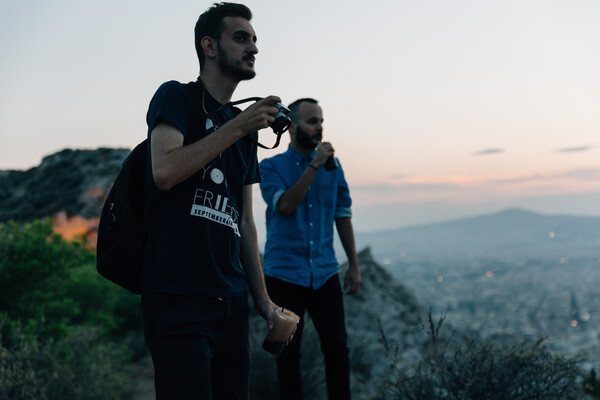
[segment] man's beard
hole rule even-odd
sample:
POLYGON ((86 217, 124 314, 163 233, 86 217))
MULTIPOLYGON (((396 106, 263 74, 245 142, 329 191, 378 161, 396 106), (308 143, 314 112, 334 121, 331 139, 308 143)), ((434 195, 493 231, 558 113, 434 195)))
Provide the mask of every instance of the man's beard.
POLYGON ((302 129, 298 124, 296 127, 296 134, 295 138, 297 143, 301 145, 301 146, 309 149, 313 149, 317 147, 318 143, 314 142, 313 139, 317 136, 321 139, 321 134, 316 134, 311 136, 311 135, 302 130, 302 129))
POLYGON ((247 55, 242 58, 242 60, 234 60, 230 59, 225 51, 221 48, 219 52, 218 63, 221 69, 221 71, 233 77, 239 81, 245 80, 249 80, 255 77, 256 73, 253 69, 244 69, 242 63, 252 56, 251 55, 247 55))

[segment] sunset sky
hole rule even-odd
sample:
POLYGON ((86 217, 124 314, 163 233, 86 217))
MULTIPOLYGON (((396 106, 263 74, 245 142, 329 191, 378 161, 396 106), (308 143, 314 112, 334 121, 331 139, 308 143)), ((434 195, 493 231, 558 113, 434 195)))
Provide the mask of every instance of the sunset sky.
MULTIPOLYGON (((600 2, 596 0, 560 1, 553 0, 363 1, 330 2, 313 0, 292 2, 257 0, 244 2, 254 11, 253 25, 258 35, 257 78, 240 84, 234 99, 278 94, 286 104, 300 97, 319 98, 324 111, 326 140, 331 140, 344 168, 354 199, 357 230, 390 228, 518 207, 540 212, 600 215, 600 2)), ((150 1, 0 0, 0 169, 25 169, 38 165, 43 157, 63 148, 132 147, 146 136, 145 114, 151 97, 160 83, 172 79, 185 82, 197 79, 198 65, 193 43, 193 29, 196 19, 211 3, 195 1, 150 1)), ((259 151, 260 158, 285 150, 289 141, 287 136, 278 150, 259 151)), ((272 144, 275 136, 268 129, 260 133, 261 142, 272 144)), ((257 196, 257 214, 262 214, 262 201, 257 196)))

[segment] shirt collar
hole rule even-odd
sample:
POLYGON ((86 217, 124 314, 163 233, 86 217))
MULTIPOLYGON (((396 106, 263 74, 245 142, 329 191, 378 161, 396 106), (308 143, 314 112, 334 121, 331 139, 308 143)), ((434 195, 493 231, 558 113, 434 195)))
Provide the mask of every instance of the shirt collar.
POLYGON ((299 153, 290 146, 292 145, 288 145, 288 149, 286 153, 295 161, 298 166, 302 161, 306 160, 310 162, 313 158, 316 152, 316 149, 313 149, 313 150, 309 155, 305 156, 299 153))

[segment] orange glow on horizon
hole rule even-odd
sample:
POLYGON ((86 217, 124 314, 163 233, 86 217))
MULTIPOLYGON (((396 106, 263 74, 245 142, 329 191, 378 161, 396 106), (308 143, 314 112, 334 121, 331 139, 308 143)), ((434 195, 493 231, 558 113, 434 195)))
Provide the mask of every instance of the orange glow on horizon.
POLYGON ((460 174, 438 175, 405 175, 376 177, 370 176, 368 180, 349 181, 350 187, 355 204, 363 206, 371 206, 379 204, 399 203, 405 204, 442 201, 455 204, 472 204, 490 202, 509 202, 515 199, 528 197, 562 195, 591 193, 600 190, 600 180, 593 180, 577 175, 575 170, 573 173, 563 172, 554 172, 546 174, 493 174, 489 175, 479 174, 470 175, 460 174))
POLYGON ((99 222, 99 217, 94 217, 87 219, 77 215, 73 216, 68 216, 65 212, 61 212, 54 216, 52 220, 54 231, 62 236, 65 240, 72 241, 84 235, 87 239, 90 247, 95 248, 97 241, 97 229, 99 222))
POLYGON ((482 176, 456 175, 454 176, 424 176, 406 177, 393 179, 388 182, 396 184, 400 183, 429 185, 434 184, 448 184, 470 186, 480 184, 494 178, 492 177, 482 176))

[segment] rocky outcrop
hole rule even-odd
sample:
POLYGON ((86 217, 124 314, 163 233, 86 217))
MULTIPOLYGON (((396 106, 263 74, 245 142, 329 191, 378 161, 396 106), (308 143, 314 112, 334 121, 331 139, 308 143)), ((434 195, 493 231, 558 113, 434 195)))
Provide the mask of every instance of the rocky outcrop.
MULTIPOLYGON (((376 395, 380 387, 376 381, 385 381, 385 377, 392 365, 407 370, 415 365, 420 356, 424 344, 427 338, 421 328, 420 318, 425 319, 426 312, 409 289, 397 281, 382 267, 375 262, 369 247, 358 253, 362 279, 361 287, 356 294, 344 296, 347 327, 351 357, 355 391, 360 391, 360 398, 368 399, 376 395), (381 340, 384 335, 397 348, 397 354, 390 354, 381 340)), ((347 264, 343 264, 341 278, 343 279, 347 264)))
POLYGON ((0 171, 0 222, 11 220, 21 223, 29 222, 36 219, 51 218, 56 231, 68 240, 84 236, 91 247, 95 246, 97 235, 97 228, 102 207, 112 184, 130 150, 122 149, 101 148, 96 150, 75 150, 67 149, 45 157, 40 165, 25 171, 0 171))
POLYGON ((63 212, 67 217, 78 216, 84 219, 98 217, 105 198, 129 150, 121 149, 100 148, 96 150, 75 150, 67 149, 45 157, 40 165, 25 171, 1 171, 0 180, 0 222, 11 220, 19 222, 28 222, 36 219, 59 216, 63 212))

